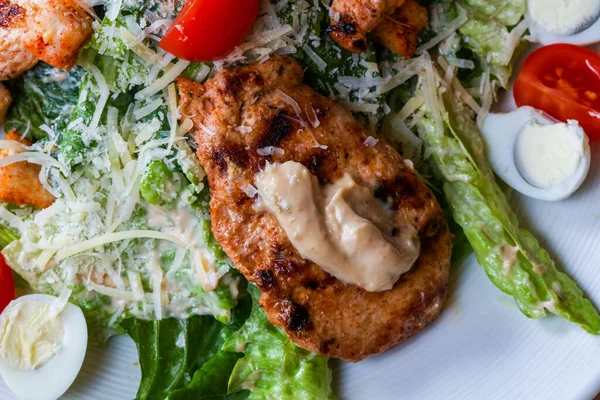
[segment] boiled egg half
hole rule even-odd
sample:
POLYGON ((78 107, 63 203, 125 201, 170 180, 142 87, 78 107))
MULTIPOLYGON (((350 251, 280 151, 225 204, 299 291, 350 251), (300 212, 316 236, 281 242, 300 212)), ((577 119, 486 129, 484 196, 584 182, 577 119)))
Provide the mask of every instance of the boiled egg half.
POLYGON ((589 45, 600 41, 600 0, 528 0, 526 17, 531 35, 529 40, 546 45, 560 43, 567 43, 579 45, 589 45))
POLYGON ((9 388, 13 391, 18 398, 26 400, 55 400, 62 396, 73 383, 81 368, 86 352, 88 335, 86 323, 81 309, 67 302, 64 296, 56 297, 40 294, 34 294, 21 297, 11 302, 0 316, 0 374, 9 388))
POLYGON ((575 192, 582 184, 589 171, 591 160, 589 141, 584 131, 575 120, 563 123, 556 120, 539 110, 526 106, 506 114, 489 114, 485 120, 482 130, 488 149, 488 158, 495 173, 509 185, 520 193, 533 198, 549 201, 557 201, 565 199, 575 192))

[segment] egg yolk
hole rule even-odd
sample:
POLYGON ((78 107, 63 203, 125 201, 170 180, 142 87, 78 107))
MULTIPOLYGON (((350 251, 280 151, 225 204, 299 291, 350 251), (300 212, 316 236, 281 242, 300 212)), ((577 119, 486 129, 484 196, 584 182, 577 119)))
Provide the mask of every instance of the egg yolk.
POLYGON ((0 321, 0 358, 11 367, 20 370, 34 370, 40 368, 53 358, 60 350, 63 339, 64 332, 62 320, 59 316, 52 316, 49 305, 40 303, 36 301, 23 301, 8 307, 0 321))

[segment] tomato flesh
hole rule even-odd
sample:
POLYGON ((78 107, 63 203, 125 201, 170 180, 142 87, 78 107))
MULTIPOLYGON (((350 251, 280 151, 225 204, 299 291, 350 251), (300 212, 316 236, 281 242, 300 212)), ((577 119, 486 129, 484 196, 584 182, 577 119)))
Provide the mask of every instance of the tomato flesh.
POLYGON ((188 0, 180 13, 159 44, 160 47, 181 59, 206 62, 221 58, 229 53, 243 41, 255 22, 260 8, 260 0, 188 0))
POLYGON ((526 61, 514 85, 514 95, 517 106, 530 106, 544 111, 555 118, 564 122, 568 120, 577 120, 584 129, 590 140, 600 140, 600 56, 590 50, 578 46, 567 44, 557 44, 543 47, 532 53, 526 61))
POLYGON ((6 307, 15 297, 15 292, 14 281, 10 267, 7 264, 1 253, 0 255, 0 312, 2 312, 6 307))

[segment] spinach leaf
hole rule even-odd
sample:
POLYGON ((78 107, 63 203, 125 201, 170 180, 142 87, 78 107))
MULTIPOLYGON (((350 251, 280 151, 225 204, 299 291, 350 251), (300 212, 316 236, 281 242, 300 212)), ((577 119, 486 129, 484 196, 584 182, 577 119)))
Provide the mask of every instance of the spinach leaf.
POLYGON ((79 67, 75 67, 68 73, 59 70, 44 63, 40 62, 36 67, 22 75, 18 78, 8 82, 7 85, 11 91, 14 102, 8 113, 5 125, 5 131, 15 130, 22 134, 27 132, 29 137, 35 139, 41 139, 47 136, 47 132, 39 127, 44 124, 56 132, 65 128, 70 118, 78 98, 79 89, 84 71, 79 67))

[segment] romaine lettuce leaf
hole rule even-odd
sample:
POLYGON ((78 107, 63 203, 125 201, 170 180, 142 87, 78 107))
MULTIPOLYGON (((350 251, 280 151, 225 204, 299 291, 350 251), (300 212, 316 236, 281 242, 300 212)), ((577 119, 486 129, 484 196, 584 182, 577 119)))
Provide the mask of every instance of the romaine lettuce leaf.
POLYGON ((6 131, 15 130, 21 134, 27 133, 28 137, 35 139, 41 139, 47 136, 48 132, 40 127, 44 125, 53 130, 62 130, 69 120, 78 98, 79 88, 84 70, 77 66, 69 72, 61 71, 40 61, 37 66, 23 74, 18 78, 7 82, 7 86, 10 88, 14 102, 9 111, 4 127, 6 131))
POLYGON ((530 232, 520 228, 517 218, 495 180, 494 175, 485 157, 484 144, 471 111, 450 92, 440 96, 432 70, 429 66, 429 72, 421 85, 426 102, 425 116, 418 124, 421 137, 432 152, 431 160, 444 182, 444 193, 457 223, 462 227, 474 250, 478 260, 494 284, 503 291, 512 296, 523 313, 532 318, 546 317, 548 311, 578 324, 591 333, 600 335, 600 316, 590 301, 585 298, 582 292, 568 276, 557 269, 555 263, 530 232))
POLYGON ((0 250, 2 249, 14 241, 18 239, 18 234, 16 233, 12 230, 4 226, 0 226, 0 250))
POLYGON ((465 4, 470 18, 459 30, 462 37, 463 46, 471 50, 478 56, 480 64, 486 65, 489 70, 498 80, 502 87, 506 87, 512 72, 512 62, 515 51, 525 31, 524 27, 518 25, 523 18, 526 9, 525 0, 509 0, 502 2, 491 0, 466 0, 465 4))
POLYGON ((248 389, 251 393, 248 399, 274 399, 320 400, 333 399, 331 384, 332 374, 327 364, 329 358, 317 355, 294 345, 284 333, 269 322, 258 302, 260 291, 251 284, 249 290, 252 296, 254 303, 251 315, 245 324, 225 343, 224 350, 231 352, 244 352, 245 354, 237 363, 234 368, 229 383, 229 392, 234 393, 241 390, 248 389))
POLYGON ((227 395, 227 383, 234 364, 240 356, 235 354, 224 354, 219 351, 226 340, 243 325, 249 316, 252 302, 247 295, 240 300, 233 312, 231 322, 224 324, 209 316, 195 316, 186 320, 166 319, 159 321, 145 321, 133 318, 124 321, 122 325, 137 345, 142 373, 142 378, 136 400, 169 399, 180 399, 191 398, 188 393, 195 393, 194 399, 201 399, 205 393, 227 395), (211 378, 208 384, 203 384, 207 375, 211 378))
POLYGON ((466 88, 483 88, 481 81, 483 73, 490 75, 484 78, 496 83, 496 88, 501 87, 506 88, 512 72, 512 63, 516 51, 527 28, 523 20, 525 9, 525 0, 509 0, 501 2, 492 0, 466 0, 464 1, 443 1, 430 6, 431 14, 430 29, 439 34, 450 28, 451 23, 462 16, 467 18, 457 31, 442 42, 438 49, 441 54, 447 57, 473 61, 474 68, 466 68, 457 72, 466 88))
POLYGON ((166 400, 246 400, 249 395, 249 391, 245 390, 233 393, 228 393, 228 384, 232 371, 240 357, 243 357, 243 353, 232 353, 221 350, 215 356, 210 359, 194 374, 194 378, 188 387, 170 393, 166 400))
POLYGON ((513 26, 518 24, 521 20, 526 10, 526 4, 525 0, 508 0, 504 1, 490 0, 463 0, 462 4, 468 7, 480 17, 484 17, 490 20, 494 20, 505 26, 513 26))
POLYGON ((231 322, 225 325, 210 317, 193 317, 185 321, 171 319, 151 322, 131 319, 125 321, 124 327, 137 344, 142 372, 142 379, 136 400, 164 399, 174 400, 283 399, 298 399, 323 400, 332 398, 331 373, 327 365, 327 358, 296 347, 284 333, 269 323, 258 302, 259 292, 254 286, 249 288, 251 296, 242 297, 234 310, 231 322))

